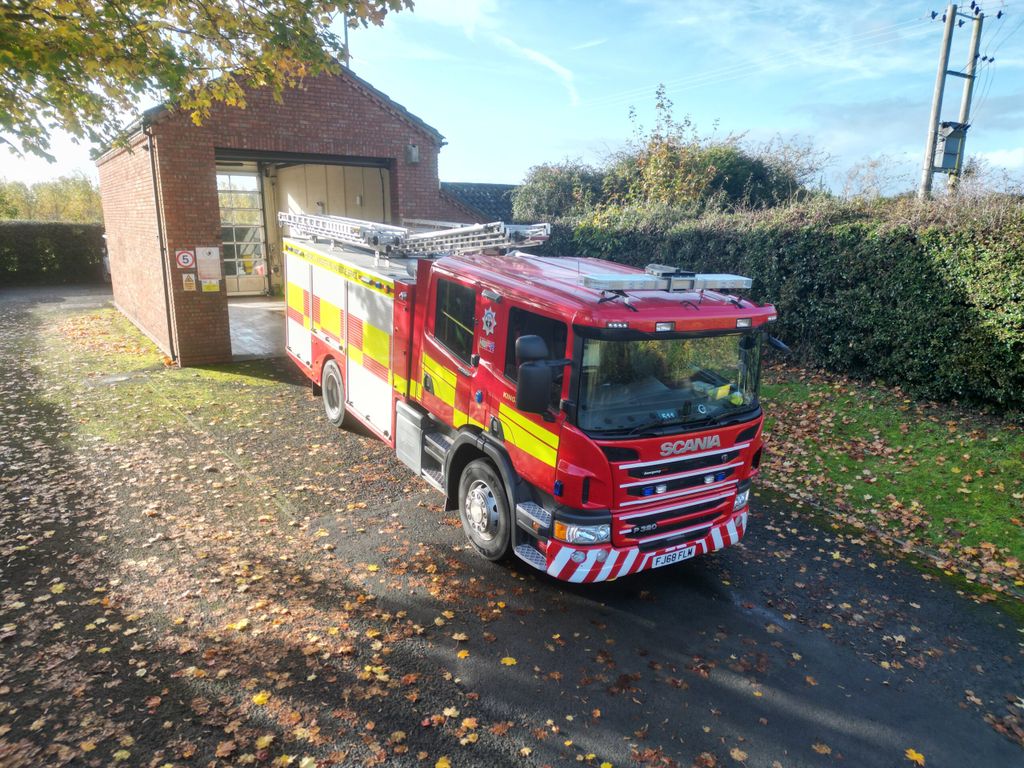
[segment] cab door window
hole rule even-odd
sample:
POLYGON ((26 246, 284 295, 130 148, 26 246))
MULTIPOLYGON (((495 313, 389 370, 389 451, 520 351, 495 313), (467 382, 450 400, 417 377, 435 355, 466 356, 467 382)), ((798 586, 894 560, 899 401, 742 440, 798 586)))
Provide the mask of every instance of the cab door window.
MULTIPOLYGON (((561 359, 565 357, 567 337, 567 327, 565 323, 516 307, 509 310, 508 331, 506 342, 505 376, 515 383, 518 378, 518 361, 515 354, 515 343, 517 338, 526 335, 538 335, 545 341, 551 359, 561 359)), ((564 368, 557 368, 554 372, 551 400, 552 407, 557 408, 561 397, 564 368)))
POLYGON ((437 282, 434 324, 434 333, 436 340, 462 361, 469 363, 472 353, 475 322, 475 289, 447 279, 439 278, 437 282))

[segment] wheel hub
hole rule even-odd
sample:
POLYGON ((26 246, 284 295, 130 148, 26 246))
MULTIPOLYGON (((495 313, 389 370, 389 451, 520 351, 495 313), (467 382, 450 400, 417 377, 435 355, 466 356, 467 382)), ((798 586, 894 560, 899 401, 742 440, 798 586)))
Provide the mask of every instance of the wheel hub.
POLYGON ((498 529, 499 512, 493 492, 485 482, 476 479, 470 487, 466 495, 465 512, 468 523, 473 532, 481 539, 487 541, 492 540, 498 529))

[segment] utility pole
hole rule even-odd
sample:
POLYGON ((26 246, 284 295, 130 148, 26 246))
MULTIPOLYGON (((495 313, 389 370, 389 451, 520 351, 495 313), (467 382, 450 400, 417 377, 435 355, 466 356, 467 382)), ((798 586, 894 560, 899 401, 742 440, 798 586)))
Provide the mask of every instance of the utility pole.
POLYGON ((927 138, 921 178, 918 195, 919 199, 927 199, 931 193, 935 150, 936 150, 944 87, 949 61, 952 36, 956 19, 957 5, 950 3, 946 10, 944 31, 942 43, 940 50, 939 61, 928 128, 927 138))
POLYGON ((971 102, 973 94, 980 41, 984 19, 984 13, 978 12, 973 19, 972 32, 969 48, 968 58, 964 75, 965 79, 959 115, 959 123, 964 126, 965 134, 960 143, 959 150, 956 157, 956 163, 948 182, 950 189, 955 189, 961 174, 965 155, 966 129, 969 123, 971 102))

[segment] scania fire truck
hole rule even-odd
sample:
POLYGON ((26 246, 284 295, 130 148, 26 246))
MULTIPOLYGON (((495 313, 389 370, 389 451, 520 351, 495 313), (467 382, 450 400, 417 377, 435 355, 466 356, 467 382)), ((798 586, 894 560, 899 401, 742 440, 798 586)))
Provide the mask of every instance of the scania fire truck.
POLYGON ((642 270, 599 259, 531 256, 521 249, 546 241, 548 225, 487 224, 418 230, 332 216, 279 214, 284 228, 287 352, 321 394, 326 418, 336 425, 351 416, 394 449, 400 460, 446 497, 446 509, 458 511, 466 538, 478 554, 495 561, 511 553, 555 578, 575 582, 599 582, 679 562, 735 544, 747 531, 749 491, 761 460, 763 419, 758 397, 761 350, 776 309, 755 304, 735 293, 751 286, 748 277, 694 273, 654 264, 642 270))

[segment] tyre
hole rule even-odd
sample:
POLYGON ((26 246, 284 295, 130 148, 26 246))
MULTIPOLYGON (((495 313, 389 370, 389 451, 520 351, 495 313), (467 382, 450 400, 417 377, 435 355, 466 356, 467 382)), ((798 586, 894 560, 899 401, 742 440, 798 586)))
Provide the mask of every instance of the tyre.
POLYGON ((496 561, 505 557, 509 551, 511 539, 511 517, 504 485, 494 466, 485 459, 477 459, 468 464, 463 471, 459 485, 460 517, 465 535, 477 553, 489 560, 496 561))
POLYGON ((326 417, 334 426, 341 427, 345 417, 345 389, 340 369, 335 359, 330 359, 324 365, 321 376, 321 383, 323 406, 326 417))

